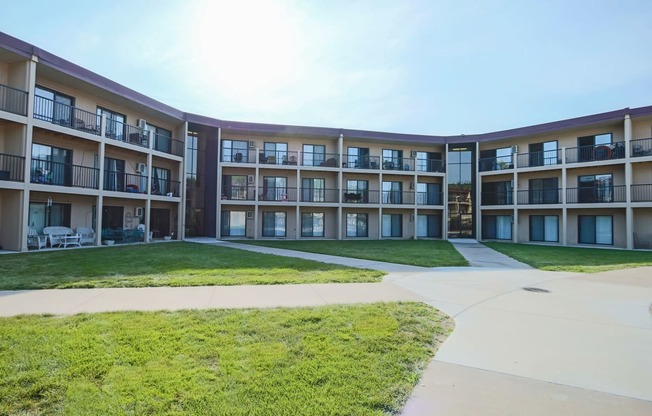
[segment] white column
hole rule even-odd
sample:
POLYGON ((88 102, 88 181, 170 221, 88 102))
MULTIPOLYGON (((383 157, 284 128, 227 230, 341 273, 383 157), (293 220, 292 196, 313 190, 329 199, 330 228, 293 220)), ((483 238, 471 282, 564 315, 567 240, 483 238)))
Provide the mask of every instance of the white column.
POLYGON ((568 245, 568 232, 567 228, 568 224, 567 214, 567 179, 566 156, 566 148, 562 146, 561 150, 562 172, 561 184, 561 188, 562 216, 562 236, 561 241, 562 245, 568 245))
MULTIPOLYGON (((519 242, 518 235, 519 214, 518 207, 518 174, 515 167, 514 171, 513 176, 513 190, 512 201, 514 205, 512 219, 513 217, 512 231, 513 233, 512 240, 515 244, 519 242)), ((516 166, 517 153, 513 153, 513 162, 514 166, 516 166)))
POLYGON ((337 182, 338 196, 337 220, 336 224, 337 230, 337 239, 340 240, 343 238, 343 223, 342 202, 344 186, 343 181, 343 174, 342 170, 343 154, 344 145, 343 143, 344 139, 343 134, 340 134, 338 140, 338 152, 339 156, 338 167, 338 184, 337 182))
MULTIPOLYGON (((217 201, 216 206, 216 233, 215 235, 217 240, 221 240, 221 230, 222 190, 222 161, 220 160, 221 142, 221 128, 218 128, 217 145, 218 151, 217 172, 216 189, 217 187, 216 194, 217 201)), ((245 219, 245 236, 246 234, 246 225, 247 219, 245 219)))
POLYGON ((445 146, 445 170, 446 174, 442 179, 443 196, 442 225, 442 240, 448 240, 448 214, 449 210, 448 195, 448 181, 449 163, 448 152, 449 146, 447 143, 445 146))
MULTIPOLYGON (((180 186, 181 188, 179 194, 181 198, 181 201, 179 205, 179 219, 178 240, 185 240, 186 207, 186 174, 185 169, 187 157, 187 147, 188 127, 188 123, 184 122, 182 135, 184 144, 183 159, 181 163, 180 182, 180 186)), ((218 176, 218 182, 222 179, 218 176)))
MULTIPOLYGON (((96 199, 96 222, 94 232, 95 230, 95 245, 99 246, 102 242, 102 232, 103 210, 103 196, 101 192, 96 199)), ((146 237, 149 234, 145 233, 146 237)), ((144 239, 147 241, 147 238, 144 239)))
POLYGON ((634 249, 634 240, 633 236, 634 230, 634 211, 631 205, 631 188, 633 180, 632 165, 631 166, 630 153, 631 147, 630 143, 633 137, 632 128, 632 123, 630 115, 626 114, 624 121, 625 157, 625 169, 626 203, 626 249, 634 249))

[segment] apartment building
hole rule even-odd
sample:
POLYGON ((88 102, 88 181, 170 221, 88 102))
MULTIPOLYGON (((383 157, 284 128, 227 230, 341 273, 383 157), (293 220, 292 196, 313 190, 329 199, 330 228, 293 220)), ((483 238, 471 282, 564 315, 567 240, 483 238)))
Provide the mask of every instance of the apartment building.
POLYGON ((96 232, 94 245, 109 239, 118 243, 163 238, 181 239, 185 237, 307 239, 466 238, 649 249, 652 241, 652 107, 626 109, 528 127, 476 135, 430 136, 330 128, 235 122, 181 112, 10 36, 0 34, 0 245, 7 250, 27 250, 29 227, 39 234, 45 226, 92 227, 96 232))

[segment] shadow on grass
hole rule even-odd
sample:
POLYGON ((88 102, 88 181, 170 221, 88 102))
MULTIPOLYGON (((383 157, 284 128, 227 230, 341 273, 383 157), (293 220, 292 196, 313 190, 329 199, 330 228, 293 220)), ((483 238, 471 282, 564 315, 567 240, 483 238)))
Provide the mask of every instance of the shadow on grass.
POLYGON ((2 256, 2 274, 0 278, 0 290, 85 287, 194 286, 201 285, 266 284, 379 281, 383 273, 312 261, 250 252, 223 247, 184 242, 95 248, 91 249, 10 254, 2 256))

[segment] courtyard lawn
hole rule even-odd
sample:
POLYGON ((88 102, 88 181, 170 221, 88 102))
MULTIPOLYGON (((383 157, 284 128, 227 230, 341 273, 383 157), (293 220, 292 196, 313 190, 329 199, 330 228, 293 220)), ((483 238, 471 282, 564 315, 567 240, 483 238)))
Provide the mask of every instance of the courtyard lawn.
POLYGON ((461 256, 449 242, 436 240, 362 240, 358 241, 344 240, 281 241, 261 240, 254 241, 250 240, 238 240, 237 242, 270 247, 347 257, 369 260, 428 267, 468 266, 468 262, 461 256))
POLYGON ((588 248, 548 246, 493 242, 483 243, 491 248, 538 269, 550 271, 565 271, 570 272, 593 273, 612 270, 648 266, 652 266, 652 252, 617 250, 588 248))
POLYGON ((76 249, 0 255, 0 290, 59 288, 96 288, 119 287, 176 286, 269 284, 376 282, 381 280, 384 272, 350 268, 343 266, 226 248, 187 242, 144 244, 83 249, 76 249))
POLYGON ((398 413, 435 351, 452 329, 452 320, 427 305, 416 303, 381 303, 366 305, 287 309, 101 313, 61 317, 45 316, 24 316, 0 319, 0 414, 140 415, 144 414, 187 415, 326 415, 343 414, 378 415, 398 413))

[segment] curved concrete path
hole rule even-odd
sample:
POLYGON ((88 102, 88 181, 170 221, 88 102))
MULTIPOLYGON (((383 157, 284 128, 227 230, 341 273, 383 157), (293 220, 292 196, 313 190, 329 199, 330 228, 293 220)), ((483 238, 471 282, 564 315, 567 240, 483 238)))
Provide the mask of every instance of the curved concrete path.
POLYGON ((565 414, 588 415, 652 415, 652 268, 641 268, 590 275, 544 272, 532 269, 473 241, 455 241, 455 247, 476 267, 431 269, 246 245, 209 239, 196 239, 192 241, 359 267, 391 271, 382 284, 351 284, 120 289, 83 289, 0 292, 0 315, 8 316, 23 313, 50 313, 59 314, 133 309, 143 310, 228 307, 313 306, 325 304, 407 300, 422 300, 434 306, 455 318, 456 328, 429 365, 404 410, 404 415, 538 415, 565 414), (533 287, 546 291, 526 291, 523 287, 533 287))

